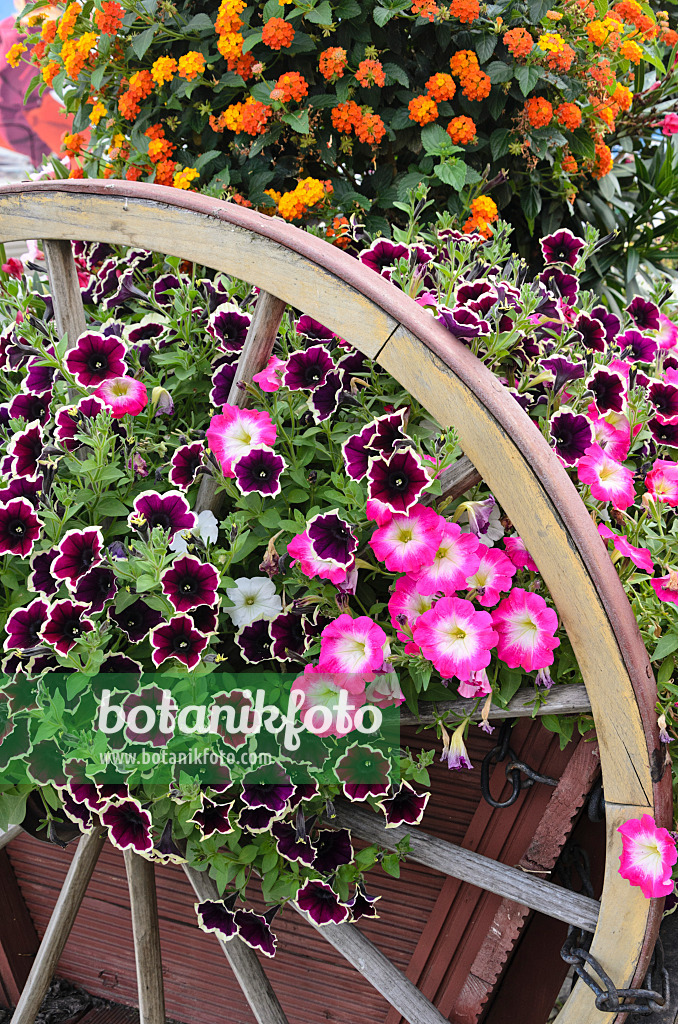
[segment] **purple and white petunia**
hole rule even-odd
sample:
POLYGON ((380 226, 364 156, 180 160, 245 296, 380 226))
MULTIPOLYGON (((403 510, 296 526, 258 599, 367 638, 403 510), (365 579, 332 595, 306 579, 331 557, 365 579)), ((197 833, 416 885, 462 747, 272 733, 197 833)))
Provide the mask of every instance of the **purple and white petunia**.
POLYGON ((568 229, 560 229, 555 232, 542 238, 540 242, 543 257, 546 264, 563 263, 571 267, 575 266, 580 252, 584 245, 584 241, 576 236, 568 229))
POLYGON ((419 455, 410 448, 403 451, 396 451, 386 459, 379 457, 370 459, 367 474, 369 499, 379 501, 394 513, 406 513, 417 502, 430 481, 429 476, 419 455))
POLYGON ((88 527, 83 529, 73 529, 68 531, 58 544, 56 557, 51 570, 55 578, 73 583, 103 560, 103 535, 99 527, 88 527))
POLYGON ((127 636, 131 643, 137 643, 146 638, 153 629, 163 621, 162 613, 146 604, 142 599, 138 599, 118 612, 110 612, 110 617, 127 636))
POLYGON ((203 463, 204 444, 201 440, 178 447, 171 458, 171 466, 168 476, 171 485, 185 491, 196 481, 199 470, 203 463))
POLYGON ((39 460, 42 454, 44 446, 42 426, 37 422, 33 422, 22 431, 15 433, 10 440, 7 449, 8 457, 12 460, 11 471, 13 475, 31 477, 35 476, 40 471, 39 460))
POLYGON ((5 625, 6 638, 4 644, 4 651, 19 650, 29 650, 39 645, 41 641, 40 632, 48 617, 48 603, 43 597, 38 597, 25 607, 15 609, 9 616, 5 625))
POLYGON ((199 926, 204 932, 215 934, 223 941, 227 941, 233 938, 238 934, 238 930, 233 909, 238 894, 233 893, 225 900, 206 901, 194 904, 199 926))
POLYGON ((245 495, 256 493, 266 497, 275 497, 281 492, 280 478, 287 465, 284 459, 270 448, 265 447, 253 448, 249 453, 233 461, 232 468, 236 483, 241 493, 245 495))
POLYGON ((51 570, 52 564, 58 553, 58 549, 54 547, 46 551, 33 554, 30 560, 31 573, 28 580, 27 586, 30 593, 39 593, 49 597, 55 594, 59 588, 59 582, 55 580, 51 570))
POLYGON ((150 635, 153 663, 157 668, 167 660, 173 658, 181 662, 190 669, 194 669, 200 662, 200 655, 207 645, 209 638, 195 628, 192 619, 186 615, 182 614, 173 617, 169 622, 160 625, 153 629, 150 635))
POLYGON ((300 390, 313 391, 324 383, 328 373, 335 368, 331 353, 322 345, 316 345, 304 350, 295 351, 288 357, 285 369, 282 373, 282 382, 289 389, 295 391, 300 390))
POLYGON ((138 495, 133 504, 133 511, 128 518, 128 526, 133 527, 145 526, 150 530, 159 527, 168 532, 170 541, 178 531, 191 531, 196 526, 196 515, 191 511, 187 500, 180 491, 172 490, 161 494, 155 491, 145 491, 138 495))
POLYGON ((203 563, 188 554, 183 557, 176 559, 172 565, 162 573, 160 582, 164 593, 178 612, 186 612, 200 605, 214 605, 217 600, 217 588, 219 580, 218 570, 209 563, 203 563))
POLYGON ((243 909, 235 911, 234 918, 238 931, 238 936, 245 944, 269 957, 274 957, 277 943, 277 938, 271 930, 269 919, 275 911, 270 911, 265 915, 259 915, 252 911, 243 909))
POLYGON ((153 848, 153 842, 151 834, 151 815, 136 799, 128 798, 107 805, 101 814, 101 822, 107 827, 109 838, 112 844, 122 851, 130 849, 139 854, 150 852, 153 848))
POLYGON ((591 423, 585 416, 574 413, 566 407, 562 407, 559 411, 552 416, 550 423, 550 432, 554 448, 564 463, 568 465, 576 465, 593 442, 593 433, 591 423))
POLYGON ((40 631, 40 636, 43 641, 54 648, 60 654, 65 656, 78 641, 83 634, 93 629, 93 623, 86 616, 88 608, 69 599, 61 599, 49 606, 47 618, 40 631))
POLYGON ((124 343, 114 336, 108 336, 92 331, 85 331, 78 339, 74 347, 67 353, 65 361, 67 370, 71 373, 79 385, 83 387, 97 386, 111 378, 124 376, 126 372, 125 356, 126 350, 124 343))
POLYGON ((330 924, 341 924, 348 920, 350 912, 348 906, 340 901, 339 897, 326 882, 314 880, 309 878, 299 890, 296 899, 297 905, 309 918, 315 925, 322 926, 330 924))
POLYGON ((112 569, 107 566, 96 566, 78 578, 75 584, 69 584, 72 590, 74 598, 77 602, 87 605, 90 613, 102 611, 108 601, 114 598, 118 588, 116 576, 112 569))
POLYGON ((244 344, 251 321, 251 316, 241 311, 238 306, 233 303, 227 302, 217 307, 210 315, 207 326, 207 333, 217 340, 221 351, 240 352, 244 344))
POLYGON ((415 825, 421 823, 430 795, 430 791, 419 795, 408 782, 403 781, 398 791, 390 798, 380 801, 379 804, 386 818, 386 828, 394 828, 402 824, 415 825))
POLYGON ((349 524, 338 515, 338 510, 334 509, 325 513, 319 513, 308 520, 306 532, 313 553, 317 558, 329 562, 338 567, 346 569, 352 565, 358 545, 358 540, 353 533, 349 524))
POLYGON ((26 498, 20 497, 0 504, 0 554, 12 554, 23 559, 30 555, 39 536, 42 525, 31 503, 26 498))

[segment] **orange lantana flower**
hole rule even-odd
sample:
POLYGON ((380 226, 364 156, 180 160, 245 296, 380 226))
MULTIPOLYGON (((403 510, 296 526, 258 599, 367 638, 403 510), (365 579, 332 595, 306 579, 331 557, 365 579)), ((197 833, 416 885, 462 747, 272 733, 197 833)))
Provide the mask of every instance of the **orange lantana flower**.
POLYGON ((293 26, 282 18, 272 17, 264 25, 262 31, 262 40, 264 44, 275 50, 279 50, 283 48, 289 48, 294 38, 295 32, 293 26))
POLYGON ((451 75, 439 72, 430 77, 426 83, 426 88, 430 97, 437 102, 441 102, 450 100, 454 97, 456 90, 456 85, 451 75))
POLYGON ((423 126, 436 120, 438 116, 438 109, 437 105, 433 99, 426 95, 421 95, 413 98, 408 104, 409 118, 414 121, 423 126))

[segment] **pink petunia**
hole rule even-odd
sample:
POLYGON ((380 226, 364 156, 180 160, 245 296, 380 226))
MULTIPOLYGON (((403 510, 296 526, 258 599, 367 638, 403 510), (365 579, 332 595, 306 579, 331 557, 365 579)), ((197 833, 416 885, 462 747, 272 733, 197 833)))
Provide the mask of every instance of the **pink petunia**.
POLYGON ((351 615, 344 613, 324 628, 321 635, 321 648, 318 668, 326 672, 357 674, 363 675, 375 672, 381 668, 388 653, 387 636, 383 629, 367 616, 360 616, 354 619, 351 615))
POLYGON ((475 698, 481 695, 485 696, 490 694, 492 690, 487 673, 485 669, 481 669, 472 673, 469 679, 460 682, 457 689, 460 696, 464 698, 475 698))
POLYGON ((543 668, 552 664, 554 659, 553 651, 561 642, 554 635, 558 625, 557 614, 546 605, 544 598, 537 594, 515 587, 491 614, 492 623, 498 634, 497 654, 511 668, 521 667, 527 671, 543 668))
POLYGON ((241 409, 233 405, 225 405, 221 414, 214 415, 206 432, 209 448, 216 456, 225 475, 234 478, 233 462, 259 447, 272 447, 276 439, 276 428, 267 412, 251 409, 241 409))
POLYGON ((591 403, 588 408, 588 414, 593 430, 594 440, 609 456, 618 461, 626 460, 630 447, 631 435, 628 420, 624 417, 613 417, 609 413, 604 417, 599 415, 594 403, 591 403), (610 419, 615 418, 613 423, 610 419))
POLYGON ((407 641, 404 653, 419 653, 419 648, 402 629, 405 623, 411 632, 419 616, 432 607, 433 597, 422 595, 417 589, 415 579, 410 576, 403 576, 397 580, 394 592, 389 600, 388 604, 392 625, 396 629, 398 638, 402 641, 407 641))
POLYGON ((480 560, 477 551, 480 541, 473 533, 463 533, 460 527, 454 523, 445 522, 442 529, 442 537, 432 562, 423 566, 415 575, 417 589, 421 594, 430 595, 442 592, 443 596, 452 596, 457 590, 465 589, 466 580, 469 575, 477 570, 480 560))
POLYGON ((304 531, 296 536, 287 546, 288 553, 293 559, 298 561, 303 574, 310 578, 317 576, 323 579, 329 579, 335 586, 346 582, 348 570, 343 566, 338 565, 335 560, 319 558, 315 555, 308 533, 304 531))
POLYGON ((266 368, 258 373, 253 375, 252 379, 264 392, 275 392, 281 387, 280 371, 286 366, 285 362, 273 354, 269 359, 266 368))
POLYGON ((444 597, 429 610, 420 616, 413 629, 414 640, 420 647, 424 656, 432 662, 443 678, 455 676, 461 680, 468 680, 473 672, 487 667, 491 659, 491 650, 497 643, 498 635, 492 628, 492 621, 490 613, 476 610, 470 601, 454 597, 444 597))
POLYGON ((678 325, 676 324, 663 314, 659 313, 660 328, 656 336, 660 349, 669 350, 675 348, 678 344, 678 325))
POLYGON ((651 469, 644 479, 650 497, 656 502, 664 502, 671 506, 678 506, 678 463, 671 460, 656 459, 651 469))
POLYGON ((144 384, 131 377, 123 376, 103 381, 93 393, 100 398, 111 411, 113 417, 117 419, 125 415, 137 416, 146 406, 148 401, 147 389, 144 384))
POLYGON ((633 472, 619 463, 603 450, 598 443, 587 449, 587 453, 579 462, 577 470, 580 481, 589 485, 593 498, 603 501, 611 501, 616 509, 625 509, 635 501, 635 494, 633 479, 633 472))
POLYGON ((619 874, 632 885, 640 887, 645 898, 658 898, 670 895, 673 891, 672 868, 678 858, 675 841, 666 829, 658 827, 650 815, 643 814, 640 819, 631 819, 616 829, 622 835, 622 853, 620 857, 619 874))
POLYGON ((476 590, 476 598, 483 607, 490 607, 498 602, 502 592, 508 592, 512 585, 512 578, 516 572, 516 567, 507 555, 498 549, 490 548, 481 543, 476 552, 480 559, 478 568, 467 577, 466 586, 476 590))
POLYGON ((538 572, 538 567, 527 550, 524 543, 520 537, 506 537, 504 540, 504 545, 508 558, 517 569, 524 568, 534 572, 538 572))
POLYGON ((322 737, 332 735, 340 736, 348 734, 354 729, 353 719, 354 713, 366 703, 365 688, 366 677, 354 673, 346 674, 323 670, 318 666, 306 665, 302 676, 297 677, 292 684, 292 695, 302 693, 303 697, 299 710, 302 718, 315 707, 326 708, 329 713, 315 712, 310 721, 315 734, 322 737), (340 715, 336 710, 344 691, 344 716, 340 715))
POLYGON ((636 566, 651 575, 654 570, 653 560, 650 551, 645 548, 636 547, 630 544, 627 537, 623 536, 617 536, 614 540, 614 548, 624 556, 629 558, 636 566))
POLYGON ((445 520, 432 509, 421 505, 416 505, 406 514, 395 514, 376 530, 369 542, 377 558, 384 563, 387 569, 398 572, 414 572, 432 563, 441 542, 445 520))
POLYGON ((670 570, 666 577, 650 579, 650 582, 658 598, 662 601, 678 604, 678 572, 670 570))

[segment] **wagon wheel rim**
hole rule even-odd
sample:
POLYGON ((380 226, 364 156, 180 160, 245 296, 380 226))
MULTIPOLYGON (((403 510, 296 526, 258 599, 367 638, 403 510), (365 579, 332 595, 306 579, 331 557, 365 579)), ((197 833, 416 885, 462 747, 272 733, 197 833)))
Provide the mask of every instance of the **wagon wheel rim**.
MULTIPOLYGON (((314 317, 382 366, 443 426, 456 428, 461 446, 519 531, 545 580, 573 647, 586 686, 597 731, 606 797, 606 866, 600 912, 590 951, 620 987, 630 986, 643 978, 658 932, 662 900, 648 901, 617 874, 621 842, 616 829, 625 820, 648 812, 661 824, 669 824, 671 812, 671 774, 657 779, 651 765, 660 746, 654 709, 656 692, 648 656, 620 579, 572 482, 541 434, 488 368, 404 293, 350 256, 298 228, 235 205, 162 186, 126 182, 64 181, 20 184, 0 188, 0 242, 31 238, 94 241, 141 247, 187 259, 260 287, 260 300, 281 313, 286 303, 314 317)), ((558 1024, 594 1024, 610 1018, 596 1010, 588 987, 577 985, 557 1017, 558 1024)), ((264 355, 267 343, 253 336, 247 351, 253 364, 264 355)), ((236 378, 257 372, 241 358, 236 378)), ((66 328, 69 311, 64 293, 59 327, 66 328)), ((70 329, 78 330, 77 310, 70 329)))

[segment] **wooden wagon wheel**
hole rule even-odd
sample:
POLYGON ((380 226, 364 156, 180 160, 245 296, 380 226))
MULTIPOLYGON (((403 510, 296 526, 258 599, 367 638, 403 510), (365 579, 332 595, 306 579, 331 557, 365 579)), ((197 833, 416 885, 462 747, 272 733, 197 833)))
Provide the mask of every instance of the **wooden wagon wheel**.
MULTIPOLYGON (((607 855, 601 904, 413 830, 413 859, 507 897, 595 932, 591 951, 619 987, 641 982, 658 932, 662 901, 648 901, 617 874, 621 844, 616 828, 627 819, 648 813, 667 826, 672 812, 670 774, 658 780, 652 768, 659 745, 654 708, 656 692, 648 658, 620 580, 577 492, 538 430, 486 367, 407 296, 359 262, 317 238, 274 219, 207 197, 140 182, 62 181, 13 185, 0 189, 0 242, 42 238, 60 335, 67 331, 71 344, 86 327, 70 240, 137 246, 184 258, 239 278, 261 289, 235 380, 247 380, 267 362, 287 303, 325 324, 391 373, 443 427, 455 426, 463 450, 518 529, 547 584, 578 659, 596 724, 605 790, 607 855)), ((82 837, 15 1015, 15 1024, 32 1024, 74 919, 104 840, 96 831, 82 837)), ((125 857, 131 900, 142 1024, 162 1024, 164 1009, 153 865, 130 853, 125 857)), ((353 925, 323 928, 322 935, 373 984, 410 1024, 442 1024, 444 1017, 353 925)), ((253 952, 236 939, 222 946, 259 1024, 285 1024, 286 1018, 253 952)), ((611 1018, 596 1009, 591 990, 579 983, 557 1017, 558 1024, 598 1024, 611 1018)), ((356 834, 389 845, 375 817, 351 808, 344 815, 356 834)), ((186 869, 199 899, 214 898, 216 890, 208 877, 186 869)), ((214 490, 204 478, 199 499, 201 509, 214 504, 214 490)), ((229 400, 241 406, 247 399, 234 383, 229 400)), ((473 472, 465 461, 466 480, 473 480, 473 472)))

